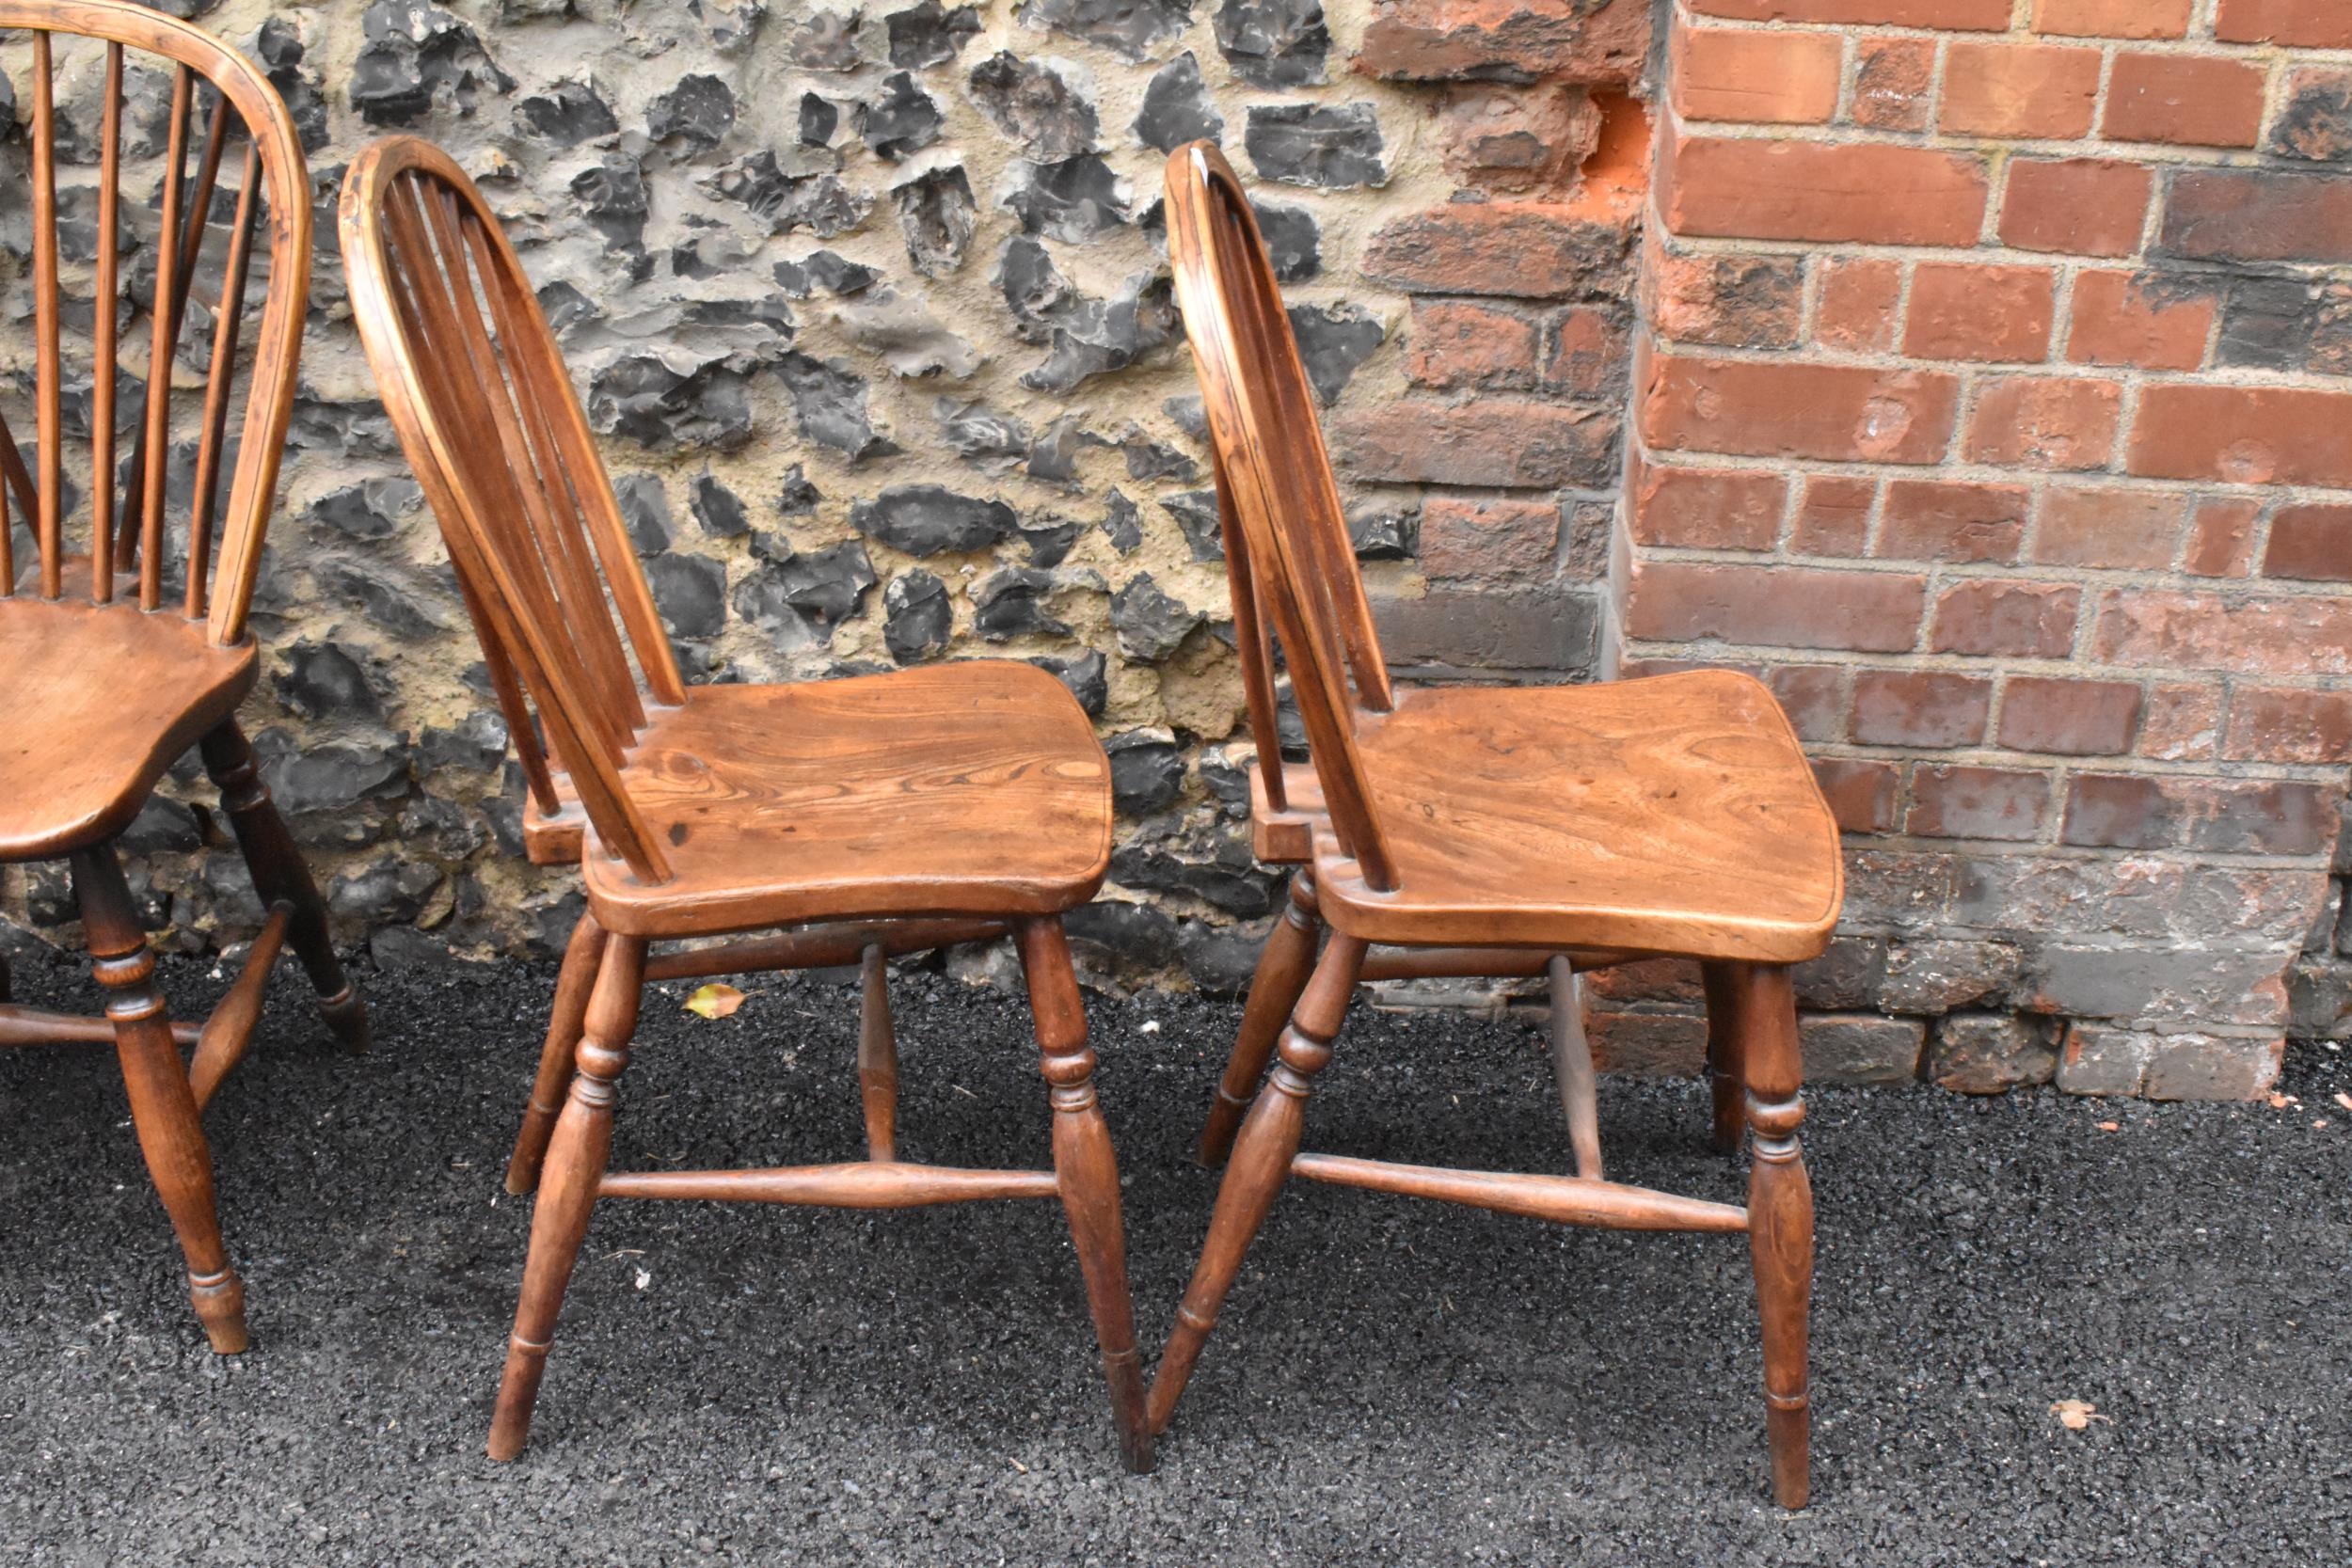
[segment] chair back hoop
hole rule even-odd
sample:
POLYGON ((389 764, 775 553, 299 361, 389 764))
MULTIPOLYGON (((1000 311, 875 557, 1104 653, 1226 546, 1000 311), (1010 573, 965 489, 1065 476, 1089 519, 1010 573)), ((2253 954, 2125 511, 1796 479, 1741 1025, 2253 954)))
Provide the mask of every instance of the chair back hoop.
POLYGON ((0 410, 0 597, 24 589, 53 601, 67 594, 69 489, 78 477, 88 499, 87 588, 93 602, 113 603, 134 566, 138 607, 152 612, 171 597, 222 646, 242 642, 291 413, 310 277, 312 223, 309 174, 287 107, 257 66, 199 28, 126 0, 0 0, 0 43, 30 31, 28 167, 0 183, 28 193, 35 355, 32 464, 25 463, 5 412, 0 410), (125 135, 126 50, 171 64, 163 156, 125 135), (67 402, 68 324, 88 307, 87 410, 67 402), (267 215, 260 329, 244 354, 254 232, 267 215), (180 584, 167 586, 167 513, 177 512, 179 480, 188 485, 180 584), (60 114, 60 84, 81 112, 95 115, 97 182, 59 184, 59 166, 92 163, 87 119, 60 114), (124 456, 121 362, 128 348, 145 384, 124 456), (174 413, 173 382, 201 375, 203 397, 174 413), (125 340, 124 303, 135 323, 144 293, 146 352, 125 340), (210 338, 183 336, 192 301, 210 317, 210 338), (233 451, 228 435, 242 366, 244 414, 233 451), (69 452, 68 410, 89 428, 69 452), (155 202, 122 188, 133 178, 161 191, 155 202), (239 168, 233 198, 219 184, 224 162, 239 168), (96 51, 59 46, 69 40, 103 45, 96 51), (230 469, 226 505, 219 500, 223 467, 230 469), (31 542, 19 550, 18 513, 31 542), (192 454, 174 450, 192 436, 192 454))
POLYGON ((340 229, 354 317, 393 426, 439 523, 525 773, 543 811, 557 808, 548 756, 539 751, 532 719, 543 724, 553 763, 567 770, 601 844, 648 884, 669 880, 671 866, 623 784, 622 767, 651 705, 681 705, 684 686, 594 439, 538 300, 498 220, 470 179, 439 149, 415 136, 391 136, 371 145, 351 166, 341 196, 340 229))
POLYGON ((1282 649, 1334 832, 1372 889, 1392 891, 1396 875, 1371 798, 1355 736, 1357 711, 1386 712, 1393 700, 1303 366, 1247 195, 1219 150, 1203 140, 1179 149, 1168 162, 1166 183, 1168 243, 1179 306, 1197 364, 1210 432, 1239 647, 1262 775, 1272 802, 1282 803, 1271 642, 1282 649))

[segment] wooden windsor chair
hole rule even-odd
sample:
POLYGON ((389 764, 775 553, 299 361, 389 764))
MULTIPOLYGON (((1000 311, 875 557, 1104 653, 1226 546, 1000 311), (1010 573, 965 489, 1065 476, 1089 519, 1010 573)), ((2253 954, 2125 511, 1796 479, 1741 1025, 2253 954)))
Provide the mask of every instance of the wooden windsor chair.
POLYGON ((570 941, 532 1098, 508 1174, 511 1191, 539 1190, 519 1307, 487 1448, 500 1460, 521 1452, 565 1287, 597 1198, 726 1199, 884 1209, 997 1197, 1060 1197, 1080 1259, 1125 1463, 1141 1472, 1152 1463, 1124 1262, 1119 1180, 1060 914, 1089 900, 1107 870, 1111 832, 1109 767, 1082 709, 1055 677, 1022 663, 977 661, 797 686, 684 686, 564 367, 521 265, 476 187, 440 150, 409 136, 367 148, 346 177, 340 221, 354 311, 390 417, 442 527, 531 789, 542 857, 577 821, 587 908, 570 941), (860 961, 866 986, 858 1064, 868 1159, 759 1171, 609 1171, 615 1099, 646 978, 826 966, 860 961), (957 1169, 896 1159, 896 1064, 884 978, 889 956, 1011 932, 1027 978, 1052 1112, 1053 1171, 957 1169), (707 948, 648 955, 650 942, 777 932, 707 948))
POLYGON ((1279 1056, 1237 1132, 1205 1244, 1150 1391, 1151 1429, 1165 1429, 1249 1245, 1289 1175, 1580 1225, 1748 1234, 1763 1323, 1766 1401, 1775 1497, 1793 1509, 1808 1497, 1806 1332, 1812 1258, 1812 1199, 1799 1148, 1801 1070, 1789 967, 1823 950, 1843 894, 1837 832, 1791 729, 1768 689, 1744 674, 1705 672, 1585 687, 1391 689, 1356 565, 1306 378, 1245 192, 1218 150, 1204 141, 1179 150, 1168 163, 1167 201, 1177 293, 1205 395, 1243 672, 1258 753, 1254 837, 1270 861, 1298 864, 1289 909, 1270 942, 1202 1151, 1222 1153, 1226 1103, 1250 1092, 1272 1049, 1279 1056), (1464 1171, 1299 1152, 1309 1088, 1327 1064, 1356 983, 1369 975, 1549 973, 1562 1005, 1573 999, 1572 973, 1664 954, 1703 962, 1719 1143, 1755 1132, 1749 1202, 1740 1208, 1606 1181, 1601 1173, 1592 1065, 1580 1032, 1562 1022, 1554 1033, 1578 1173, 1569 1177, 1464 1171), (1274 647, 1279 639, 1306 732, 1316 789, 1283 768, 1277 727, 1274 647))
POLYGON ((0 733, 0 864, 66 858, 97 977, 110 995, 103 1022, 11 1006, 0 966, 0 1043, 115 1042, 144 1155, 187 1259, 194 1305, 215 1352, 246 1348, 242 1286, 223 1247, 200 1112, 251 1041, 272 963, 287 943, 300 956, 332 1031, 354 1049, 366 1043, 366 1011, 337 962, 322 901, 262 780, 234 714, 258 668, 246 621, 294 389, 310 258, 311 213, 305 160, 286 109, 259 69, 199 30, 144 7, 109 0, 0 0, 0 42, 30 32, 28 176, 20 186, 30 211, 29 286, 33 329, 34 463, 27 468, 4 412, 0 420, 0 680, 9 715, 0 733), (239 978, 201 1029, 170 1023, 116 845, 167 770, 192 745, 199 748, 267 914, 239 978), (71 85, 96 88, 96 177, 62 184, 58 97, 60 59, 95 43, 71 85), (167 145, 159 161, 124 143, 126 59, 152 55, 170 65, 167 145), (143 392, 125 395, 120 365, 140 313, 146 317, 143 392), (86 554, 69 555, 67 521, 83 508, 87 497, 86 554), (66 352, 87 340, 88 383, 69 386, 66 352), (258 269, 264 303, 249 346, 244 321, 258 269), (210 340, 183 337, 192 301, 211 318, 210 340), (178 386, 201 381, 201 404, 173 407, 178 386), (136 409, 125 464, 119 427, 136 409), (230 443, 242 371, 243 421, 230 443), (187 482, 185 514, 169 491, 187 482))

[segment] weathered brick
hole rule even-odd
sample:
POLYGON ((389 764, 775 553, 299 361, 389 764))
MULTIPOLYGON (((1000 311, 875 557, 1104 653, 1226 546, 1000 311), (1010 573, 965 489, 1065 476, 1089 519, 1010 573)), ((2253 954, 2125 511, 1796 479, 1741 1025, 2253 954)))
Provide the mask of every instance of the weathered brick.
POLYGON ((2056 583, 1972 578, 1947 586, 1938 597, 1930 642, 1934 652, 1983 657, 2065 657, 2072 647, 2081 592, 2077 586, 2056 583))
POLYGON ((1614 479, 1618 416, 1604 410, 1489 397, 1459 406, 1412 398, 1343 414, 1330 425, 1334 458, 1352 477, 1370 482, 1454 484, 1494 487, 1600 487, 1614 479))
POLYGON ((1445 390, 1466 388, 1526 389, 1536 384, 1539 328, 1533 317, 1512 308, 1454 300, 1415 300, 1407 341, 1406 374, 1417 385, 1445 390))
POLYGON ((2244 578, 2251 572, 2252 542, 2261 509, 2255 500, 2236 499, 2207 499, 2196 504, 2183 558, 2183 569, 2192 575, 2220 578, 2244 578))
POLYGON ((1817 341, 1824 346, 1860 352, 1879 352, 1891 349, 1902 319, 1897 308, 1902 282, 1900 264, 1882 258, 1832 258, 1825 265, 1815 331, 1817 341))
POLYGON ((2295 171, 2202 167, 2185 169, 2172 179, 2160 232, 2159 246, 2168 253, 2200 260, 2330 262, 2352 260, 2352 180, 2295 171))
POLYGON ((1988 186, 1982 161, 1965 154, 1895 144, 1829 144, 1751 137, 1729 138, 1696 135, 1669 140, 1658 177, 1661 212, 1670 231, 1687 236, 1959 246, 1973 245, 1982 225, 1988 186))
POLYGON ((1963 1007, 1999 1001, 2023 970, 2023 956, 2016 944, 2007 942, 1929 939, 1900 941, 1890 947, 1879 1001, 1884 1009, 1895 1013, 1938 1015, 1963 1007))
POLYGON ((2130 752, 2142 704, 2142 690, 2137 684, 2018 675, 2012 675, 2006 681, 1998 736, 2001 746, 2019 751, 2075 755, 2113 755, 2130 752))
POLYGON ((1993 382, 1979 393, 1964 449, 1970 461, 2004 467, 2079 471, 2106 467, 2111 459, 2121 415, 2121 387, 2111 381, 2017 376, 1993 382))
POLYGON ((2013 0, 1692 0, 1691 9, 1696 14, 1731 20, 1886 25, 1959 30, 2001 31, 2009 27, 2013 0))
POLYGON ((1836 34, 1692 27, 1677 30, 1669 73, 1677 110, 1685 119, 1797 124, 1828 122, 1837 106, 1843 61, 1841 41, 1836 34))
POLYGON ((1915 1082, 1925 1037, 1925 1025, 1917 1021, 1866 1014, 1808 1014, 1800 1018, 1800 1042, 1804 1076, 1809 1082, 1890 1085, 1915 1082))
POLYGON ((1355 61, 1356 70, 1378 77, 1411 81, 1471 79, 1518 81, 1549 80, 1595 85, 1630 85, 1640 78, 1650 44, 1650 10, 1637 0, 1379 0, 1355 61))
POLYGON ((2276 1035, 2259 1038, 2185 1033, 2155 1037, 2141 1087, 2142 1094, 2154 1101, 2249 1101, 2262 1099, 2273 1088, 2283 1067, 2284 1037, 2276 1035))
POLYGON ((1850 735, 1853 742, 1928 749, 1947 749, 1979 744, 1985 735, 1993 688, 1990 680, 1940 672, 1907 670, 1864 670, 1855 675, 1850 735))
POLYGON ((2041 1030, 2026 1021, 2003 1014, 1953 1014, 1939 1020, 1928 1053, 1927 1077, 1947 1090, 1974 1095, 1991 1095, 2050 1082, 2057 1068, 2057 1054, 2041 1030))
POLYGON ((1586 999, 1608 1007, 1623 1008, 1642 1004, 1660 1004, 1680 1008, 1699 1008, 1705 1004, 1701 965, 1694 960, 1677 958, 1653 958, 1590 972, 1581 979, 1586 999))
POLYGON ((2216 1023, 2255 1026, 2283 1024, 2286 1010, 2283 974, 2290 955, 2273 951, 2246 951, 2169 945, 2140 946, 2058 941, 2044 943, 2035 956, 2028 1009, 2081 1019, 2107 1019, 2144 1024, 2216 1023))
POLYGON ((1706 1024, 1703 1018, 1688 1013, 1618 1011, 1587 1006, 1583 1030, 1597 1070, 1639 1077, 1691 1077, 1699 1074, 1705 1064, 1706 1024))
POLYGON ((1877 995, 1885 962, 1886 939, 1872 935, 1843 933, 1834 936, 1820 956, 1793 967, 1791 976, 1800 1008, 1812 1011, 1843 1012, 1877 1010, 1877 995))
POLYGON ((2061 824, 2060 839, 2067 844, 2086 847, 2143 849, 2170 847, 2180 840, 2180 825, 2161 779, 2144 775, 2075 774, 2070 782, 2068 802, 2061 824))
POLYGON ((1947 47, 1939 126, 1945 134, 2009 138, 2072 139, 2090 131, 2098 94, 2102 57, 2097 49, 2046 45, 1955 41, 1947 47))
POLYGON ((2217 304, 2213 294, 2121 272, 2090 271, 2077 276, 2074 290, 2067 357, 2077 363, 2132 366, 2153 370, 2191 371, 2202 365, 2217 316, 2217 304))
POLYGON ((1883 833, 1894 830, 1899 784, 1899 769, 1890 762, 1873 760, 1823 758, 1813 761, 1814 775, 1838 825, 1845 832, 1883 833))
POLYGON ((1645 544, 1685 547, 1769 550, 1776 541, 1788 485, 1782 475, 1765 472, 1689 469, 1643 465, 1633 487, 1632 528, 1634 539, 1645 544))
POLYGON ((2018 158, 2010 163, 1999 225, 2003 242, 2019 249, 2108 257, 2129 256, 2138 249, 2153 187, 2153 173, 2144 165, 2114 160, 2084 159, 2049 161, 2018 158))
POLYGON ((1557 501, 1432 495, 1421 510, 1419 560, 1428 577, 1495 582, 1539 580, 1551 575, 1559 541, 1560 511, 1557 501))
POLYGON ((1378 230, 1366 246, 1361 267, 1366 279, 1409 293, 1554 298, 1620 293, 1630 242, 1621 224, 1597 221, 1565 206, 1546 203, 1492 201, 1456 203, 1393 221, 1378 230))
POLYGON ((2352 690, 2240 687, 2233 696, 2222 753, 2230 759, 2335 765, 2352 761, 2352 690))
POLYGON ((1433 587, 1419 598, 1375 597, 1373 602, 1378 634, 1387 656, 1401 663, 1479 669, 1582 672, 1593 663, 1598 615, 1597 604, 1590 594, 1557 590, 1500 592, 1490 587, 1433 587))
POLYGON ((1545 325, 1540 379, 1546 389, 1584 398, 1621 397, 1627 393, 1626 370, 1629 356, 1629 334, 1625 324, 1607 309, 1580 307, 1564 311, 1545 325))
POLYGON ((2273 42, 2285 45, 2318 48, 2352 48, 2352 13, 2336 0, 2219 0, 2215 31, 2217 39, 2228 42, 2273 42))
POLYGON ((2055 277, 2047 268, 1923 262, 1915 268, 1902 351, 1914 357, 1985 361, 2037 362, 2047 355, 2056 302, 2055 277))
POLYGON ((1927 127, 1934 103, 1931 90, 1935 61, 1935 44, 1929 40, 1865 37, 1858 40, 1851 111, 1854 124, 1884 131, 1923 131, 1927 127))
POLYGON ((1849 669, 1836 664, 1779 664, 1755 672, 1774 694, 1802 741, 1831 740, 1840 734, 1848 702, 1849 669))
POLYGON ((2352 159, 2352 72, 2336 67, 2299 68, 2289 74, 2265 148, 2275 154, 2315 162, 2341 162, 2352 159))
POLYGON ((2098 658, 2113 664, 2226 671, 2258 674, 2352 674, 2352 603, 2339 598, 2299 597, 2269 598, 2158 589, 2113 589, 2102 595, 2094 643, 2098 658))
POLYGON ((2282 483, 2352 488, 2352 392, 2272 387, 2247 388, 2197 384, 2153 384, 2143 390, 2126 461, 2128 471, 2149 477, 2217 480, 2245 484, 2282 483))
POLYGON ((2255 146, 2261 127, 2266 87, 2266 71, 2242 60, 2185 55, 2123 52, 2114 60, 2101 128, 2104 135, 2113 140, 2235 148, 2255 146))
POLYGON ((1979 562, 2016 561, 2032 497, 2024 486, 1923 480, 1898 480, 1890 483, 1875 555, 1890 559, 1979 562))
POLYGON ((1912 803, 1905 818, 1905 831, 1915 835, 2029 842, 2042 836, 2051 801, 2051 782, 2047 773, 1967 766, 1922 766, 1913 770, 1912 803))
POLYGON ((2320 581, 2352 581, 2352 506, 2338 504, 2309 504, 2283 507, 2274 515, 2261 567, 2264 577, 2320 581))
POLYGON ((1937 463, 1948 450, 1958 402, 1959 380, 1948 373, 1795 363, 1772 363, 1659 355, 1642 394, 1641 429, 1652 448, 1719 451, 1728 454, 1912 464, 1937 463))
POLYGON ((2128 569, 2165 569, 2172 563, 2185 529, 2187 498, 2169 491, 2106 487, 2054 486, 2043 497, 2031 554, 2039 563, 2128 569))
POLYGON ((2142 756, 2169 761, 2207 760, 2217 756, 2222 728, 2220 688, 2204 683, 2159 683, 2151 689, 2137 749, 2142 756))
POLYGON ((1915 642, 1924 594, 1924 580, 1919 575, 1712 562, 1648 561, 1635 564, 1625 611, 1629 636, 1657 641, 1719 641, 1737 644, 1890 652, 1909 650, 1915 642))
POLYGON ((1816 474, 1805 477, 1791 531, 1789 549, 1797 554, 1855 558, 1867 551, 1870 516, 1877 494, 1876 480, 1816 474))
POLYGON ((1495 192, 1524 194, 1566 189, 1597 147, 1603 122, 1597 108, 1585 90, 1553 84, 1523 87, 1472 82, 1455 87, 1441 98, 1437 115, 1444 166, 1462 186, 1495 192))
POLYGON ((1803 263, 1800 258, 1782 256, 1678 255, 1652 245, 1644 280, 1653 328, 1664 341, 1742 348, 1786 348, 1797 343, 1803 314, 1803 263))
POLYGON ((2036 0, 2031 22, 2036 32, 2048 36, 2152 40, 2181 39, 2186 35, 2194 0, 2036 0))

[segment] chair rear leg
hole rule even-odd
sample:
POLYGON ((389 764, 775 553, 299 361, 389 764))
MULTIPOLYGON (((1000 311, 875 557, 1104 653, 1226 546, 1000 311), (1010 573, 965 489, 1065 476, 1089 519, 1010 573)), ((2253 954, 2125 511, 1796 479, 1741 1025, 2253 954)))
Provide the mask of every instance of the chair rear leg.
POLYGON ((493 1460, 511 1461, 522 1452, 563 1301, 610 1157, 616 1080, 626 1069, 640 1004, 645 943, 639 938, 609 936, 576 1053, 576 1070, 548 1149, 534 1212, 521 1292, 486 1449, 493 1460))
POLYGON ((108 993, 105 1010, 114 1029, 134 1122, 146 1162, 186 1259, 192 1304, 215 1353, 232 1355, 247 1349, 243 1284, 229 1260, 218 1223, 212 1161, 194 1093, 170 1029, 163 998, 154 981, 154 963, 111 843, 76 851, 72 858, 73 886, 97 978, 108 993))
POLYGON ((293 909, 287 935, 318 996, 322 1016, 336 1037, 354 1053, 366 1050, 371 1034, 365 1007, 334 953, 326 908, 260 773, 252 749, 233 719, 206 735, 199 745, 208 773, 215 784, 263 906, 282 900, 293 909))
POLYGON ((1754 1132, 1749 1206, 1752 1256, 1761 1318, 1768 1425, 1775 1498, 1785 1509, 1802 1509, 1809 1498, 1808 1321, 1814 1254, 1814 1206, 1797 1133, 1804 1115, 1801 1095, 1802 1071, 1792 984, 1787 968, 1756 967, 1736 972, 1730 982, 1737 990, 1736 1026, 1744 1053, 1748 1122, 1754 1132))
POLYGON ((1064 930, 1058 917, 1025 922, 1016 930, 1054 1114, 1052 1141, 1057 1180, 1094 1320, 1123 1463, 1134 1474, 1149 1473, 1155 1465, 1152 1432, 1146 1421, 1144 1390, 1124 1256, 1121 1202, 1114 1148, 1091 1078, 1096 1059, 1087 1041, 1086 1020, 1064 930))
POLYGON ((1743 1034, 1738 1023, 1737 965, 1712 961, 1701 965, 1708 1022, 1707 1064, 1712 1097, 1712 1142, 1719 1152, 1735 1153, 1746 1130, 1744 1106, 1743 1034))
POLYGON ((1314 1076, 1327 1065, 1364 959, 1365 943, 1343 934, 1333 935, 1278 1047, 1279 1058, 1244 1121, 1220 1187, 1208 1235, 1152 1386, 1149 1411, 1152 1432, 1164 1430, 1211 1332, 1247 1251, 1287 1178, 1301 1139, 1306 1101, 1314 1076))
POLYGON ((607 939, 591 913, 582 911, 568 942, 534 1082, 504 1177, 507 1193, 519 1196, 536 1187, 550 1138, 573 1074, 574 1058, 607 939))
POLYGON ((1200 1140, 1197 1158, 1201 1166, 1213 1168, 1224 1161, 1273 1053, 1278 1039, 1312 971, 1321 927, 1311 871, 1303 867, 1293 875, 1286 909, 1264 945, 1248 991, 1243 1020, 1200 1140))

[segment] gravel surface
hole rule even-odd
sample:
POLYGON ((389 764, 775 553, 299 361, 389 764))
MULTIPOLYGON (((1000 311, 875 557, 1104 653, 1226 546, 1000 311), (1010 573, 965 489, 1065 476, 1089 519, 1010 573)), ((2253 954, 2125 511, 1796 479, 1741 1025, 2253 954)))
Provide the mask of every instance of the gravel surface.
MULTIPOLYGON (((183 1297, 179 1259, 133 1145, 110 1052, 69 1048, 0 1053, 0 1205, 9 1216, 0 1316, 0 1560, 49 1564, 1267 1563, 2325 1564, 2352 1553, 2352 1067, 2323 1046, 2290 1053, 2284 1106, 2154 1106, 2030 1094, 1979 1102, 1930 1091, 1816 1090, 1806 1132, 1821 1234, 1814 1347, 1816 1505, 1793 1517, 1768 1504, 1756 1330, 1744 1247, 1722 1238, 1600 1235, 1373 1195, 1294 1188, 1255 1249, 1151 1478, 1119 1469, 1075 1268, 1056 1205, 1009 1203, 877 1215, 739 1206, 612 1204, 596 1218, 524 1460, 498 1467, 480 1452, 530 1219, 499 1182, 554 978, 547 969, 373 974, 374 1054, 336 1055, 282 974, 261 1042, 209 1113, 230 1243, 247 1277, 255 1350, 212 1358, 183 1297), (2068 1399, 2097 1407, 2080 1432, 2052 1415, 2068 1399)), ((652 996, 619 1120, 619 1164, 772 1164, 855 1156, 854 1005, 840 985, 767 978, 732 1020, 707 1022, 652 996)), ((1358 1011, 1313 1106, 1311 1148, 1504 1168, 1565 1169, 1567 1146, 1538 1040, 1519 1023, 1358 1011)), ((1178 997, 1089 998, 1127 1188, 1132 1268, 1147 1353, 1163 1338, 1214 1196, 1186 1153, 1238 1009, 1178 997)), ((1042 1164, 1047 1112, 1022 1006, 928 974, 898 977, 908 1157, 959 1164, 1042 1164)), ((1740 1167, 1705 1151, 1703 1087, 1608 1081, 1601 1106, 1613 1176, 1736 1201, 1740 1167)), ((89 1006, 88 987, 63 964, 19 974, 25 1000, 89 1006)), ((185 965, 166 973, 180 1009, 207 1004, 223 981, 185 965)))

